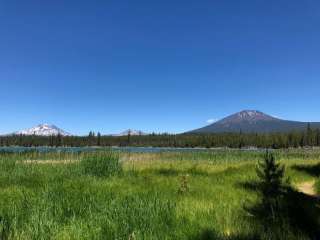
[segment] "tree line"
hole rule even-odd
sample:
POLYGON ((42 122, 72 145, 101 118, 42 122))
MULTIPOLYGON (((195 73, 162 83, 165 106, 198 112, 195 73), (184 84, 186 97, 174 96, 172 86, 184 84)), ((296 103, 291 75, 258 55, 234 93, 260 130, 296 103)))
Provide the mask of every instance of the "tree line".
POLYGON ((70 147, 99 146, 105 147, 110 146, 131 146, 144 147, 148 146, 155 147, 196 147, 213 148, 218 147, 241 148, 251 147, 264 148, 294 148, 310 146, 320 146, 320 129, 313 129, 309 126, 305 131, 299 132, 300 131, 285 133, 241 133, 243 132, 236 133, 197 134, 155 134, 136 136, 132 135, 122 136, 104 136, 99 133, 90 132, 87 136, 63 136, 59 135, 55 136, 40 136, 32 135, 30 136, 20 135, 0 136, 0 146, 23 146, 27 147, 46 146, 57 147, 61 146, 70 147))

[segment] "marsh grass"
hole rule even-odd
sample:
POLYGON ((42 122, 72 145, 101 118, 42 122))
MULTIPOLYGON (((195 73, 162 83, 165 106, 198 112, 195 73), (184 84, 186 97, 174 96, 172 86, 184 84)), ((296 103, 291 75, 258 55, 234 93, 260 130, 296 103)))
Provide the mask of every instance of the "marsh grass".
MULTIPOLYGON (((258 159, 262 159, 264 152, 250 152, 222 150, 217 152, 193 153, 150 153, 141 154, 111 153, 106 151, 91 153, 38 153, 0 154, 0 239, 146 239, 188 239, 192 240, 219 239, 272 239, 272 232, 264 235, 259 222, 247 213, 243 206, 249 202, 254 204, 260 200, 255 190, 245 188, 242 183, 248 183, 257 181, 255 170, 258 159), (188 190, 181 195, 178 191, 181 187, 188 190), (188 175, 186 182, 181 178, 188 175), (48 164, 39 164, 39 160, 48 164), (60 160, 62 164, 55 162, 60 160)), ((290 176, 295 183, 314 177, 307 172, 292 166, 314 166, 320 159, 319 154, 309 151, 298 152, 294 150, 274 152, 278 159, 287 166, 286 177, 290 176)), ((302 231, 301 235, 295 235, 284 221, 284 233, 292 239, 308 239, 308 234, 302 231)))
POLYGON ((116 175, 121 173, 122 171, 122 167, 119 159, 120 159, 119 155, 120 154, 109 151, 108 152, 104 152, 88 153, 84 155, 79 164, 81 169, 86 174, 99 177, 107 177, 116 175))

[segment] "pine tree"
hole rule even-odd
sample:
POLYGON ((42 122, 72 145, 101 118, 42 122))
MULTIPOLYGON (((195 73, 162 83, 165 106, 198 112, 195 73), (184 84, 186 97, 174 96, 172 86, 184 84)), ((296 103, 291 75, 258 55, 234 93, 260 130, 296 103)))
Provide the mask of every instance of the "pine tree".
POLYGON ((21 134, 19 134, 19 144, 17 145, 22 146, 23 139, 23 135, 21 134))
POLYGON ((240 128, 239 136, 239 140, 238 147, 240 150, 243 146, 244 145, 243 142, 242 130, 240 128))
POLYGON ((300 147, 304 147, 306 144, 306 138, 305 134, 303 134, 300 136, 300 140, 299 143, 300 147))
POLYGON ((56 146, 58 146, 58 147, 63 145, 62 136, 60 133, 57 135, 57 142, 56 146))
POLYGON ((101 146, 101 135, 99 131, 97 134, 97 146, 101 146))
POLYGON ((312 140, 313 136, 313 131, 312 131, 310 123, 308 123, 307 127, 307 131, 306 135, 307 133, 306 139, 307 137, 307 144, 308 146, 312 146, 313 144, 313 138, 312 140))
POLYGON ((316 146, 320 146, 320 131, 318 128, 316 131, 316 146))
POLYGON ((273 154, 267 151, 263 162, 259 162, 257 170, 257 174, 260 180, 261 188, 261 193, 263 208, 270 212, 273 219, 275 218, 277 211, 279 207, 279 202, 282 194, 283 186, 283 179, 285 170, 284 167, 279 164, 277 164, 275 158, 273 154))
POLYGON ((129 129, 127 137, 127 144, 129 147, 131 140, 131 132, 129 129))

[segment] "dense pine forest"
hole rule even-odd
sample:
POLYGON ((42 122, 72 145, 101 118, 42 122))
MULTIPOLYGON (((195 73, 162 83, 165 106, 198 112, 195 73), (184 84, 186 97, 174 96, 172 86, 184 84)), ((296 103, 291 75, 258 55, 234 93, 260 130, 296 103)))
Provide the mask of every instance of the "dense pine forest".
POLYGON ((320 146, 320 129, 311 129, 309 125, 306 131, 302 132, 278 133, 261 134, 249 133, 230 133, 208 134, 154 134, 138 136, 103 136, 99 133, 90 132, 88 136, 72 136, 64 137, 60 135, 47 137, 41 136, 26 136, 22 135, 0 136, 0 146, 23 146, 27 147, 42 146, 48 146, 57 147, 61 146, 72 147, 95 146, 113 146, 164 147, 198 147, 211 148, 218 147, 241 148, 251 147, 264 148, 294 148, 310 146, 320 146))

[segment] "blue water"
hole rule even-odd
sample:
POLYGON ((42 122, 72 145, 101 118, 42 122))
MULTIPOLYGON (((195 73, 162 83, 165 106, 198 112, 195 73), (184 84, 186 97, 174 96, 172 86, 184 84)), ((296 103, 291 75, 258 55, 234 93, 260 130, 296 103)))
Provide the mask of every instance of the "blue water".
MULTIPOLYGON (((143 153, 169 152, 203 152, 221 150, 221 148, 212 149, 200 148, 178 148, 156 147, 110 147, 106 148, 98 147, 0 147, 0 152, 14 152, 12 153, 27 152, 33 151, 42 152, 68 152, 72 153, 83 152, 90 152, 100 150, 108 150, 112 149, 114 151, 124 152, 143 153)), ((254 151, 258 149, 241 149, 243 150, 247 150, 254 151)))

